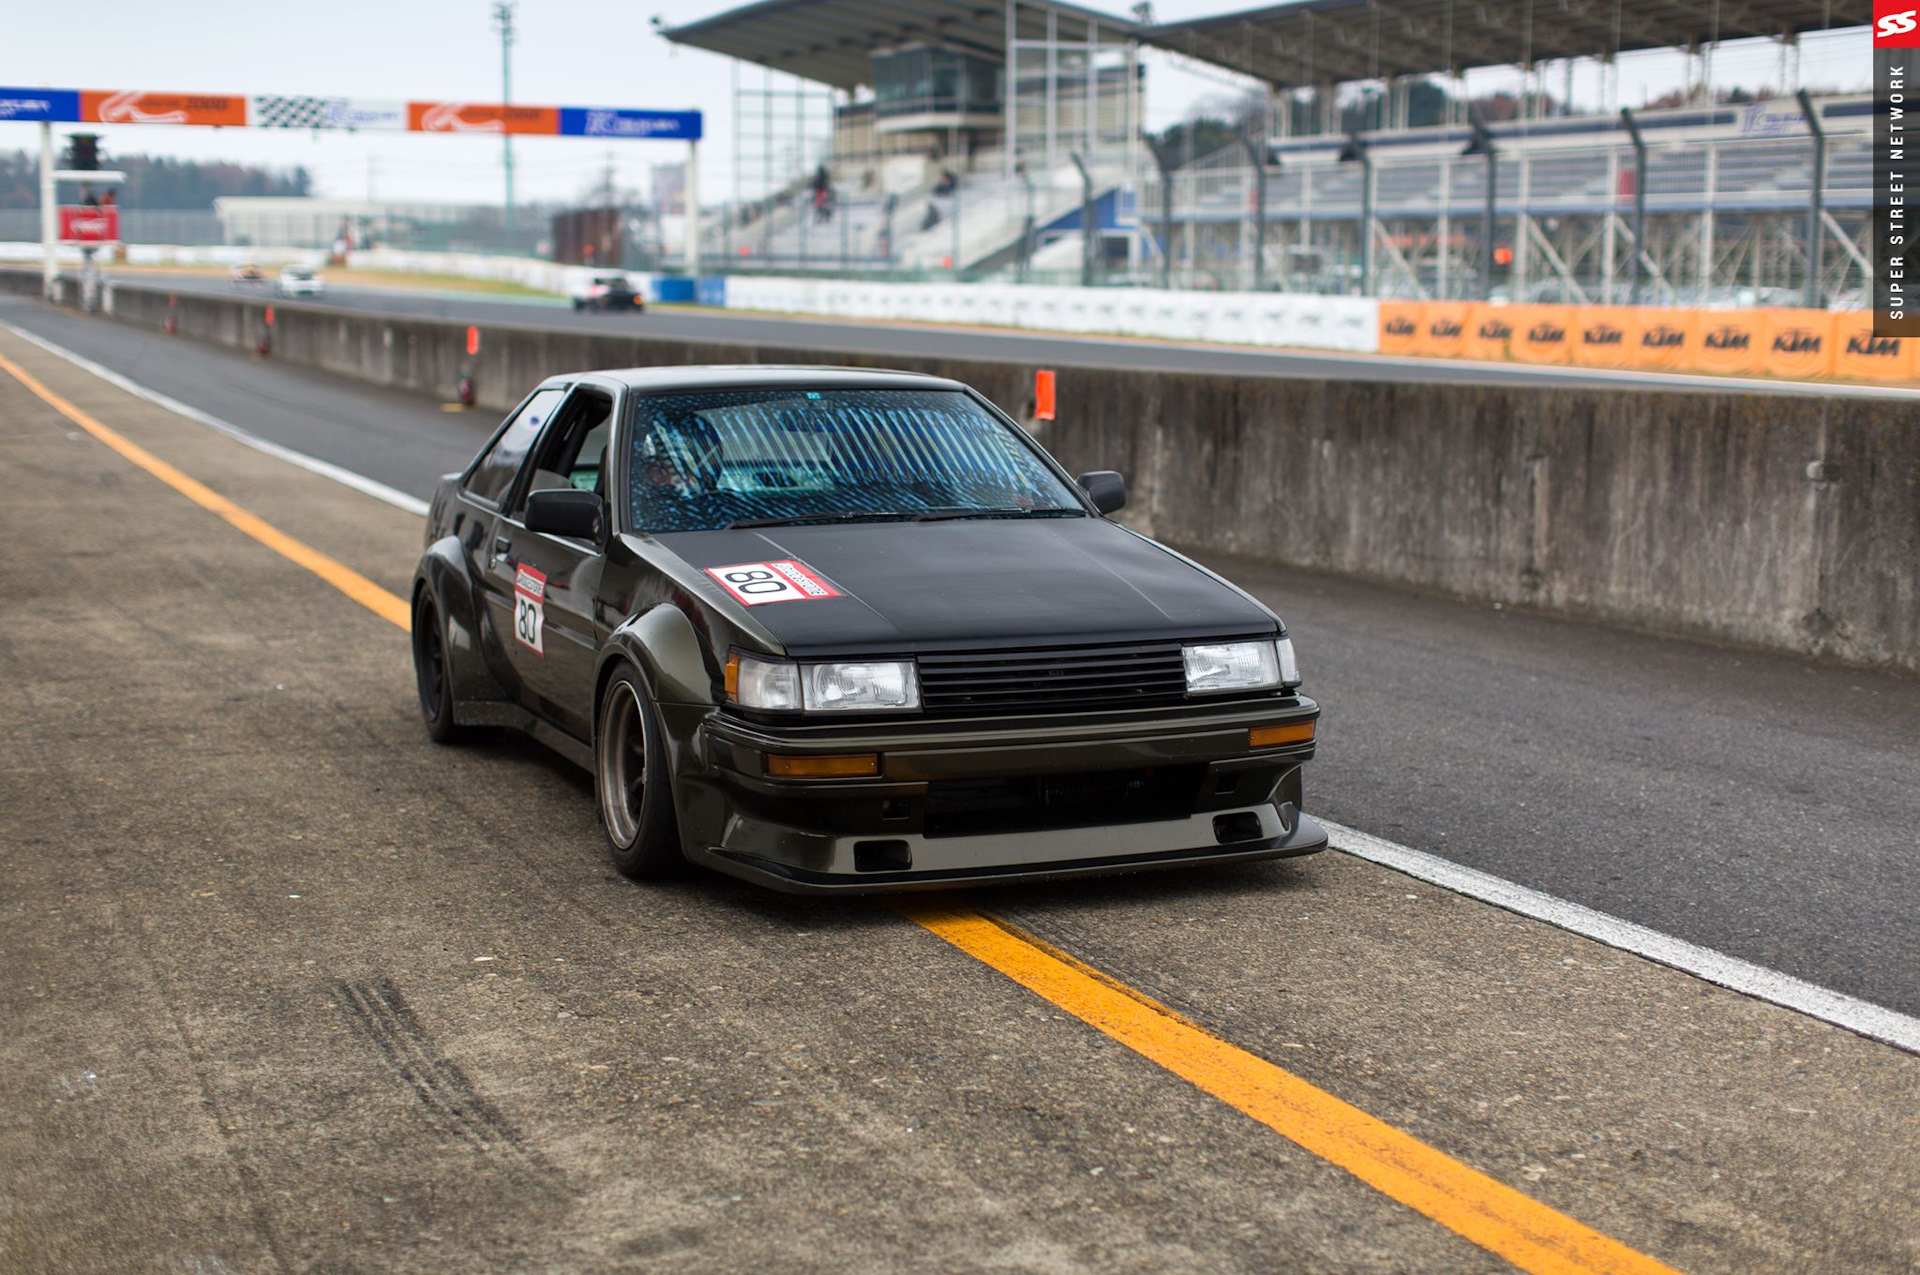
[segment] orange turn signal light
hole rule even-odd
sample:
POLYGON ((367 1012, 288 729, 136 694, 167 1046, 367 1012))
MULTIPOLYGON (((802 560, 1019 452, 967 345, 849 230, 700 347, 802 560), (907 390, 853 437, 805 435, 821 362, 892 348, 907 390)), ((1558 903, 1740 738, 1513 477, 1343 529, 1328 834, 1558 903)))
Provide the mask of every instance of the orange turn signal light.
POLYGON ((729 699, 736 698, 738 693, 740 665, 740 660, 738 654, 731 654, 724 667, 724 689, 729 699))
POLYGON ((1317 720, 1306 720, 1271 726, 1253 728, 1249 730, 1249 747, 1257 748, 1313 742, 1315 735, 1317 720))
POLYGON ((879 755, 874 753, 845 755, 790 755, 770 754, 766 755, 766 773, 772 776, 787 778, 840 778, 873 777, 880 774, 879 755))

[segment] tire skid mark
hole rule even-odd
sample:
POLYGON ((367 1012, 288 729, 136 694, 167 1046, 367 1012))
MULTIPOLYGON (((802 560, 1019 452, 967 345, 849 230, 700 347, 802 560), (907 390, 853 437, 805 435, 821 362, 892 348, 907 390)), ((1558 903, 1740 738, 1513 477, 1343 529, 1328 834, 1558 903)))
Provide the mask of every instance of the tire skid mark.
POLYGON ((355 1031, 367 1040, 425 1109, 434 1124, 476 1150, 500 1160, 505 1167, 547 1177, 556 1173, 537 1151, 527 1146, 521 1134, 493 1104, 479 1094, 460 1067, 440 1052, 398 989, 385 979, 372 982, 334 982, 332 998, 346 1013, 355 1031))

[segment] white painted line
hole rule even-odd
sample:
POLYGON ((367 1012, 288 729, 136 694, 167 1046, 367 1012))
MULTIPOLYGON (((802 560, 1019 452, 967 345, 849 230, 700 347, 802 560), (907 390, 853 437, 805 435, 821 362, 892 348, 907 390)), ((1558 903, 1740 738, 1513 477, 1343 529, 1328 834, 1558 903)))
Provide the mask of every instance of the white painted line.
POLYGON ((1428 883, 1546 923, 1740 993, 1766 1001, 1911 1052, 1920 1053, 1920 1019, 1795 978, 1384 839, 1320 818, 1334 849, 1405 874, 1428 883))
POLYGON ((237 426, 134 381, 106 367, 17 326, 0 322, 0 327, 131 394, 216 431, 247 446, 403 510, 424 517, 430 509, 427 502, 332 463, 306 455, 257 436, 237 426))

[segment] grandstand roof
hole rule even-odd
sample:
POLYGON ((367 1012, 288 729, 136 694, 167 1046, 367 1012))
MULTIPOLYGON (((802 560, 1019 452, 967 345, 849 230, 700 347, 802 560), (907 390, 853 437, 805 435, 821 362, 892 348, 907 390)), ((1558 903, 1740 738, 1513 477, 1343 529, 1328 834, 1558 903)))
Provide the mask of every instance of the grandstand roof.
POLYGON ((1185 54, 1284 87, 1455 71, 1471 67, 1512 65, 1759 36, 1773 37, 1870 23, 1872 0, 1297 0, 1291 3, 1146 28, 1136 33, 1143 42, 1185 54))
MULTIPOLYGON (((941 43, 1003 60, 1006 47, 1006 0, 762 0, 756 3, 663 31, 668 40, 766 66, 849 91, 872 82, 870 58, 875 50, 924 42, 941 43)), ((1138 27, 1128 19, 1053 0, 1018 0, 1018 39, 1045 39, 1048 13, 1053 12, 1059 39, 1080 42, 1088 39, 1090 27, 1110 36, 1130 36, 1138 27)))

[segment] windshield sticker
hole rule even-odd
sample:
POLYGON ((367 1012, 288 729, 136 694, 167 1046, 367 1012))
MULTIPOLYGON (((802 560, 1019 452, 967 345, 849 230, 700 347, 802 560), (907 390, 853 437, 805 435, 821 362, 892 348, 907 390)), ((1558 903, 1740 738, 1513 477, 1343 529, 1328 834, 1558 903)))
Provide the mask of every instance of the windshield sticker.
POLYGON ((802 563, 794 560, 771 561, 705 569, 708 573, 742 603, 748 605, 795 600, 817 600, 843 596, 841 592, 824 577, 802 563))
POLYGON ((542 572, 525 565, 519 565, 516 570, 514 589, 514 636, 517 641, 544 658, 543 636, 544 626, 544 600, 547 578, 542 572))

